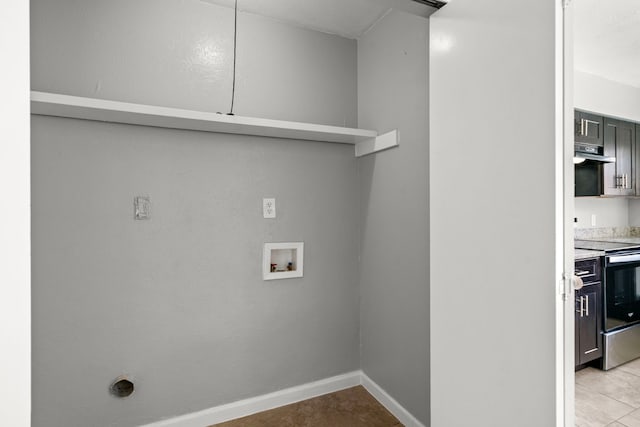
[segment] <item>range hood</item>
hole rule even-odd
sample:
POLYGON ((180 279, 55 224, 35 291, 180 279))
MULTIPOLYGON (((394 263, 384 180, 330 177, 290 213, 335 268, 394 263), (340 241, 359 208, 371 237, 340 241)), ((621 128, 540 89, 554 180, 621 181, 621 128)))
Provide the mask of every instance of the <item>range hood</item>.
POLYGON ((413 1, 427 5, 433 7, 438 8, 438 9, 442 7, 447 4, 450 0, 413 0, 413 1))
POLYGON ((588 160, 597 162, 606 163, 612 163, 616 161, 616 157, 609 157, 603 155, 603 147, 596 145, 581 143, 576 143, 575 146, 574 160, 574 164, 578 164, 588 160))

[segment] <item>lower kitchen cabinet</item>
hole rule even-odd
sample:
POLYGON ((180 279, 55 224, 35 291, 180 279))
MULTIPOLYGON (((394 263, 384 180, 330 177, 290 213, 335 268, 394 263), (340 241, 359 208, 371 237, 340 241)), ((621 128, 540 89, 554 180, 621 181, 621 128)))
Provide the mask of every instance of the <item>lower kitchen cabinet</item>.
POLYGON ((576 324, 575 328, 576 342, 576 365, 581 365, 602 357, 602 344, 603 340, 602 333, 602 288, 600 282, 585 285, 582 289, 576 292, 576 324))
POLYGON ((603 313, 602 289, 599 260, 595 260, 576 261, 576 275, 581 271, 590 273, 583 278, 584 284, 583 288, 575 292, 575 366, 582 365, 602 357, 603 353, 603 321, 602 317, 603 313))

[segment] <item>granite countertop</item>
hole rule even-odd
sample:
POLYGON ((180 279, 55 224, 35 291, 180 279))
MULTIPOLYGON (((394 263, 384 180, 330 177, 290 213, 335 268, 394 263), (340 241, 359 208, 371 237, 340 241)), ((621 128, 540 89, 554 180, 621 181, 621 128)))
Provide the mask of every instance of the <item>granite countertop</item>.
POLYGON ((585 240, 603 241, 608 242, 625 243, 636 244, 640 245, 640 237, 608 237, 608 238, 586 239, 585 240))
MULTIPOLYGON (((576 240, 599 242, 624 243, 640 245, 640 227, 626 227, 606 227, 594 228, 574 229, 574 236, 576 240)), ((575 249, 575 260, 598 257, 605 255, 604 251, 593 249, 575 249)), ((581 247, 590 247, 583 244, 587 242, 581 242, 581 247)))
POLYGON ((605 255, 605 251, 591 250, 579 249, 575 249, 575 257, 574 255, 575 260, 587 259, 592 258, 600 257, 605 255))

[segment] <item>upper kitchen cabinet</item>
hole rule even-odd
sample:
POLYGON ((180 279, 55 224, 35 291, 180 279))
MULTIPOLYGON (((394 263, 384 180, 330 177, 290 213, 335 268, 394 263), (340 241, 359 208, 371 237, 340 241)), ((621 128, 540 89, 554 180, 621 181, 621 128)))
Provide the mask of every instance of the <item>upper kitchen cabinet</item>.
POLYGON ((575 143, 584 143, 602 146, 603 144, 603 117, 596 115, 576 110, 574 115, 575 143))
POLYGON ((634 149, 635 147, 634 164, 634 168, 635 166, 634 173, 634 182, 636 190, 636 195, 640 197, 640 173, 636 170, 640 166, 640 124, 636 123, 635 126, 635 142, 634 149))
POLYGON ((605 195, 635 196, 636 188, 635 182, 636 150, 635 142, 636 138, 636 128, 635 124, 615 119, 608 118, 604 118, 604 129, 603 133, 604 141, 604 156, 616 157, 616 162, 605 164, 603 171, 603 190, 605 195))

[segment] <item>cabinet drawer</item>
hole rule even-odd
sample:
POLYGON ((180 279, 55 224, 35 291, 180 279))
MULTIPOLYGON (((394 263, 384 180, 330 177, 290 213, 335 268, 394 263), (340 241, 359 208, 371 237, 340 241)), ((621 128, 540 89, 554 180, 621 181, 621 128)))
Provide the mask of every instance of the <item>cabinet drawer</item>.
POLYGON ((601 281, 601 264, 600 259, 587 259, 585 260, 579 260, 575 262, 575 269, 574 274, 582 279, 585 284, 597 282, 601 281))

